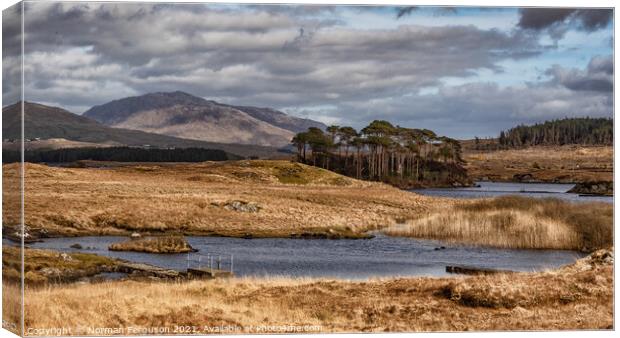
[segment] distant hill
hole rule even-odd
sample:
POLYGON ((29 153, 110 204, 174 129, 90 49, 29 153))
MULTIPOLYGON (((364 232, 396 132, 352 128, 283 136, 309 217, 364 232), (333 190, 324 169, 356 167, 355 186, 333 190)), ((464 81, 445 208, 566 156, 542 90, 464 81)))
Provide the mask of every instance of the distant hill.
POLYGON ((565 145, 569 144, 592 145, 609 145, 613 144, 613 120, 605 118, 565 118, 527 126, 523 125, 501 132, 498 141, 501 146, 516 147, 539 145, 565 145))
MULTIPOLYGON (((280 157, 284 154, 278 152, 276 148, 235 144, 225 144, 185 139, 140 131, 109 127, 87 117, 74 114, 63 109, 25 101, 25 138, 30 139, 40 138, 45 140, 60 138, 73 141, 115 145, 165 147, 219 149, 234 154, 247 157, 251 156, 264 157, 280 157)), ((17 103, 10 106, 4 107, 2 111, 2 125, 3 139, 19 139, 21 134, 20 129, 21 104, 17 103)))
POLYGON ((153 93, 132 97, 128 97, 93 107, 82 115, 113 127, 132 129, 190 139, 222 143, 235 143, 282 147, 288 145, 295 133, 306 129, 312 125, 324 129, 325 125, 315 121, 293 117, 269 108, 263 108, 227 105, 197 97, 187 93, 178 91, 153 93))

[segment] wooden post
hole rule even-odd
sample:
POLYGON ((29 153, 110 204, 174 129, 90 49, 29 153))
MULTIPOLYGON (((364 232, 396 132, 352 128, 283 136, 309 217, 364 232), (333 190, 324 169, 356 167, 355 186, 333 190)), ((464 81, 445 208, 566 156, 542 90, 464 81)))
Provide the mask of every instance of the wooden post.
POLYGON ((217 269, 220 270, 221 268, 221 255, 218 255, 217 262, 217 269))
POLYGON ((231 253, 230 258, 230 272, 233 273, 233 256, 231 253))
POLYGON ((190 254, 188 251, 187 256, 187 267, 189 270, 190 266, 190 254))

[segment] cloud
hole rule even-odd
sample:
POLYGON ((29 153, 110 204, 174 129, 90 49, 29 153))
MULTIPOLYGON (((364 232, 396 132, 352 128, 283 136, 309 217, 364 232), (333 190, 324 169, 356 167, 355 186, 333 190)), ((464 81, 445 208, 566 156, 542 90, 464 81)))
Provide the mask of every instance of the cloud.
MULTIPOLYGON (((485 136, 517 123, 574 113, 611 114, 608 83, 614 73, 611 57, 594 57, 586 69, 575 69, 560 65, 545 72, 544 82, 519 86, 505 86, 480 78, 481 71, 490 76, 511 70, 499 66, 505 60, 527 64, 548 50, 540 44, 538 35, 522 29, 483 29, 473 24, 436 26, 410 25, 401 20, 395 25, 394 8, 377 10, 372 16, 381 15, 392 24, 358 29, 342 21, 338 11, 371 11, 366 7, 338 9, 332 6, 212 6, 200 4, 54 3, 27 3, 26 96, 28 100, 53 104, 80 113, 92 106, 123 97, 150 92, 180 90, 226 103, 272 107, 308 117, 359 127, 376 118, 384 118, 401 125, 434 128, 456 137, 485 136), (446 78, 459 79, 460 86, 447 86, 446 78)), ((2 60, 7 76, 3 79, 5 104, 13 103, 19 88, 18 74, 7 69, 20 61, 9 53, 2 60)), ((19 50, 12 39, 7 39, 4 51, 19 50)))
MULTIPOLYGON (((126 96, 128 89, 134 93, 153 91, 184 90, 207 97, 228 97, 237 103, 282 107, 297 105, 314 105, 322 101, 352 100, 414 92, 423 87, 438 85, 442 77, 470 77, 479 69, 501 70, 495 65, 500 60, 526 58, 541 52, 536 40, 525 34, 480 29, 474 26, 431 27, 402 25, 395 29, 360 30, 333 24, 334 16, 320 18, 288 14, 276 7, 248 7, 243 10, 199 5, 164 6, 139 4, 48 3, 29 3, 26 77, 33 86, 27 91, 34 100, 40 94, 46 101, 63 102, 68 106, 84 106, 89 100, 94 104, 102 104, 114 87, 119 89, 118 97, 126 96), (84 84, 82 94, 72 87, 64 96, 60 83, 84 84), (108 88, 105 96, 100 95, 100 86, 108 88), (54 87, 48 94, 42 90, 54 87)), ((322 7, 310 7, 315 14, 322 7)))
POLYGON ((561 38, 567 30, 571 27, 588 32, 592 32, 607 27, 613 18, 613 9, 586 9, 564 8, 524 8, 519 10, 520 18, 517 26, 522 29, 538 31, 546 30, 555 38, 561 38))
MULTIPOLYGON (((392 121, 403 126, 432 129, 441 134, 459 138, 488 137, 496 137, 500 130, 504 130, 519 124, 531 124, 547 120, 569 117, 613 117, 613 92, 606 90, 595 90, 569 85, 577 79, 587 81, 588 76, 593 77, 609 73, 611 56, 597 56, 592 59, 585 69, 563 69, 578 74, 581 78, 563 78, 564 81, 554 80, 537 83, 528 83, 521 85, 502 86, 491 82, 473 82, 455 86, 442 85, 432 94, 417 93, 412 95, 384 97, 367 100, 354 100, 340 103, 337 109, 326 109, 333 117, 346 116, 345 122, 359 128, 374 119, 384 119, 392 121)), ((553 66, 547 73, 558 68, 553 66)))
POLYGON ((418 10, 419 7, 415 6, 406 6, 408 7, 403 7, 397 8, 396 16, 398 20, 399 19, 405 16, 407 16, 414 12, 414 11, 418 10))
POLYGON ((560 85, 575 91, 585 91, 604 92, 609 93, 613 92, 613 59, 610 54, 609 56, 599 56, 592 58, 585 70, 582 70, 573 68, 569 69, 556 65, 546 71, 546 74, 552 77, 552 82, 560 85))

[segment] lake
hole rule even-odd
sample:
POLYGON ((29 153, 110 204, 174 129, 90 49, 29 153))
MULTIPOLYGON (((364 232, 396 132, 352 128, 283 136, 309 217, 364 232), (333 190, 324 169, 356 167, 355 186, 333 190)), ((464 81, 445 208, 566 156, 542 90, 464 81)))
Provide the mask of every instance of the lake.
POLYGON ((613 203, 613 197, 609 196, 581 196, 578 194, 566 192, 574 186, 573 184, 535 183, 492 182, 481 181, 476 183, 479 187, 449 188, 415 189, 410 191, 425 195, 458 198, 479 198, 494 197, 508 195, 515 195, 538 198, 548 198, 550 197, 562 199, 574 202, 584 202, 597 201, 613 203))
MULTIPOLYGON (((188 242, 203 255, 209 252, 217 252, 234 255, 234 271, 237 276, 334 277, 349 279, 364 279, 374 277, 416 276, 444 276, 446 265, 462 265, 519 271, 536 271, 554 268, 571 263, 585 255, 578 252, 554 250, 514 250, 452 245, 436 241, 386 236, 378 233, 375 238, 366 240, 292 239, 281 238, 259 239, 248 239, 217 237, 187 237, 188 242), (440 250, 434 249, 442 246, 447 248, 440 250)), ((187 254, 153 254, 107 251, 110 244, 126 240, 126 237, 113 237, 86 237, 45 239, 43 243, 33 243, 29 247, 51 249, 66 252, 87 252, 160 266, 181 271, 187 268, 187 254), (86 249, 77 250, 69 247, 77 242, 86 249)))
MULTIPOLYGON (((449 265, 461 265, 518 271, 537 271, 554 268, 571 263, 585 255, 581 252, 554 250, 523 250, 501 249, 449 244, 438 241, 386 236, 376 232, 376 237, 368 240, 292 239, 284 238, 252 239, 188 236, 187 241, 203 255, 210 253, 220 253, 234 256, 234 272, 238 276, 332 277, 350 279, 365 279, 375 277, 416 276, 446 276, 445 267, 449 265), (446 249, 435 250, 442 246, 446 249)), ((588 201, 600 201, 613 203, 613 197, 586 197, 565 192, 572 188, 571 184, 519 183, 477 182, 480 187, 413 190, 417 193, 427 195, 460 198, 476 198, 515 195, 534 197, 555 197, 575 202, 588 201)), ((34 248, 42 248, 70 252, 86 252, 183 271, 187 268, 187 254, 155 254, 107 251, 110 244, 126 240, 126 237, 99 237, 55 238, 29 245, 34 248), (86 249, 73 249, 69 247, 77 242, 86 249)))

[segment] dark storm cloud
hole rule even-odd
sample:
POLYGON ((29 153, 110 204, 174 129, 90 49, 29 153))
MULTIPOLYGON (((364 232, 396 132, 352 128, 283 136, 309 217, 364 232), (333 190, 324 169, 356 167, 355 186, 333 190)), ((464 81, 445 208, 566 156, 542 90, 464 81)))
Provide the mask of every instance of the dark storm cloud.
POLYGON ((557 65, 548 70, 546 74, 551 76, 553 82, 575 91, 590 91, 611 93, 613 90, 613 57, 610 55, 605 57, 601 56, 592 58, 586 70, 581 70, 573 68, 567 69, 557 65))
POLYGON ((595 31, 606 27, 611 22, 613 14, 613 9, 582 9, 560 8, 525 8, 520 10, 520 18, 517 26, 523 29, 541 30, 546 29, 556 29, 565 30, 570 25, 582 30, 589 31, 595 31))
POLYGON ((520 17, 518 26, 525 29, 541 29, 546 28, 556 23, 563 22, 572 14, 576 11, 574 9, 552 8, 525 8, 520 10, 520 17))
MULTIPOLYGON (((426 7, 423 8, 431 10, 433 15, 438 16, 452 15, 458 13, 458 8, 451 6, 443 6, 439 7, 432 7, 434 8, 426 7)), ((399 19, 406 16, 410 15, 414 12, 420 9, 422 7, 414 6, 407 6, 403 7, 396 7, 396 18, 399 19)))
POLYGON ((419 9, 418 8, 417 6, 406 6, 408 7, 403 7, 397 8, 396 15, 397 19, 399 19, 405 16, 409 15, 415 11, 419 9))
POLYGON ((2 69, 3 73, 2 84, 3 90, 2 92, 4 104, 9 104, 20 100, 21 94, 21 21, 21 5, 17 4, 3 11, 2 16, 2 69))

